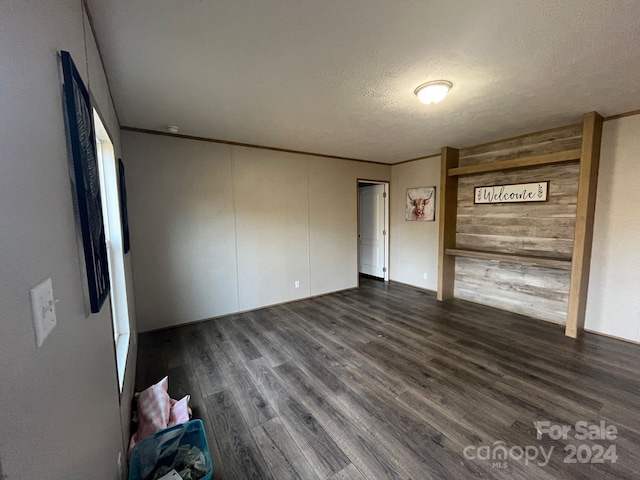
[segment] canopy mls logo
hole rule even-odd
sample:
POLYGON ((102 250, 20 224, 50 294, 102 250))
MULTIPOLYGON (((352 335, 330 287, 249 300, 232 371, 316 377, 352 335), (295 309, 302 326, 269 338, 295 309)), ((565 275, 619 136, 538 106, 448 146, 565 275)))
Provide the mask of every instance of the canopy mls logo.
POLYGON ((613 425, 607 425, 604 420, 597 424, 592 424, 586 421, 579 421, 572 425, 564 424, 553 424, 548 420, 533 422, 536 432, 536 440, 543 440, 547 438, 553 441, 561 441, 562 446, 527 445, 523 446, 518 445, 510 446, 501 440, 478 446, 468 445, 463 450, 464 459, 490 462, 493 469, 509 469, 509 460, 526 465, 535 464, 543 468, 548 465, 555 451, 561 452, 563 456, 562 461, 566 464, 594 464, 617 463, 618 458, 614 441, 618 435, 617 427, 613 425))
POLYGON ((474 204, 518 203, 529 202, 544 202, 548 200, 548 193, 549 181, 530 183, 474 187, 474 204))

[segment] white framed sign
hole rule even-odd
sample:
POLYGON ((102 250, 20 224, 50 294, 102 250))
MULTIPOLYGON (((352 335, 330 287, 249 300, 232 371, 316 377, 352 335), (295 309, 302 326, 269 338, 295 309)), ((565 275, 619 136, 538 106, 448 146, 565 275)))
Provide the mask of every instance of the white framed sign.
POLYGON ((544 202, 548 200, 548 191, 549 181, 543 181, 545 182, 528 183, 505 185, 474 187, 474 204, 518 203, 527 202, 544 202))

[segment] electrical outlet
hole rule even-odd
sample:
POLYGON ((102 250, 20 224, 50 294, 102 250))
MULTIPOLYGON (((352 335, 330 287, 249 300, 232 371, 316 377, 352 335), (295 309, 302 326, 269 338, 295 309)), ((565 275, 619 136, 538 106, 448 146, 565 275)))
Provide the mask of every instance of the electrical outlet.
POLYGON ((37 347, 42 346, 43 342, 55 327, 57 323, 56 317, 55 306, 57 302, 54 298, 52 287, 52 278, 48 278, 30 290, 31 305, 36 337, 37 347))
POLYGON ((297 279, 294 283, 294 287, 297 289, 300 288, 300 283, 297 279))
POLYGON ((423 278, 424 280, 428 280, 428 275, 425 271, 423 274, 423 278))

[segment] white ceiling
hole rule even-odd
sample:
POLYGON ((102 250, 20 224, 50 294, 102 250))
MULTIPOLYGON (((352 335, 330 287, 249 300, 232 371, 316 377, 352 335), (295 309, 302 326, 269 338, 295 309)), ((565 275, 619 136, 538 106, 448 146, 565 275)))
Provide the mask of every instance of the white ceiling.
POLYGON ((178 125, 182 134, 390 163, 436 153, 443 145, 462 147, 579 121, 582 114, 594 110, 608 116, 640 108, 640 0, 415 0, 87 0, 121 125, 162 131, 165 125, 178 125), (426 107, 412 94, 417 85, 435 79, 449 79, 455 86, 442 103, 426 107))

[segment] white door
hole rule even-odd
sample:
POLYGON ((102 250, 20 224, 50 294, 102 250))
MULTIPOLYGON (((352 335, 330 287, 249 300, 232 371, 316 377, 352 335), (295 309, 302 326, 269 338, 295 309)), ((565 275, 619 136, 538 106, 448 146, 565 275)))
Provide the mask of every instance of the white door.
POLYGON ((360 265, 359 272, 365 274, 381 278, 385 278, 385 237, 386 233, 385 228, 385 184, 359 187, 360 228, 359 235, 360 265))

